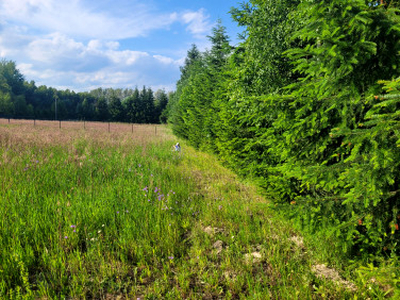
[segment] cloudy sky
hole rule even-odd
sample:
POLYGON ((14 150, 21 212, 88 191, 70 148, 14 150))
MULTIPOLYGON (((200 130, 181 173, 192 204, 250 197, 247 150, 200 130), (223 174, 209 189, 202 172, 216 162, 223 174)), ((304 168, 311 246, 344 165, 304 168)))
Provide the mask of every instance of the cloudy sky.
POLYGON ((148 0, 144 1, 134 0, 0 0, 0 58, 15 61, 18 68, 28 81, 34 80, 37 86, 43 85, 60 89, 69 89, 77 91, 86 91, 99 87, 128 88, 140 87, 144 85, 157 89, 173 90, 180 74, 179 67, 182 63, 190 46, 194 43, 203 51, 210 46, 207 37, 220 17, 233 44, 237 44, 237 34, 243 30, 232 21, 229 13, 230 7, 238 7, 241 1, 229 0, 148 0))

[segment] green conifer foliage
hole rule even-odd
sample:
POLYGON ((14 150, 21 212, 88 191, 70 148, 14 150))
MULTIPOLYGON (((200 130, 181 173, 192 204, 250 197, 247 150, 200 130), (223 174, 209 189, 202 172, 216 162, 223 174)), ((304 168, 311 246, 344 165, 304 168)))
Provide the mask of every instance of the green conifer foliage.
POLYGON ((186 103, 181 97, 183 90, 188 84, 189 78, 202 70, 203 63, 202 56, 196 45, 193 44, 191 48, 187 53, 184 66, 181 69, 181 77, 177 84, 177 89, 171 98, 171 100, 168 105, 167 109, 169 113, 168 121, 173 124, 173 132, 179 136, 184 138, 188 138, 188 125, 185 121, 185 115, 187 112, 186 106, 191 103, 186 103))
POLYGON ((299 1, 282 0, 278 1, 264 1, 254 0, 249 3, 244 3, 241 8, 232 10, 233 17, 241 25, 247 27, 244 34, 245 40, 235 51, 230 60, 230 80, 227 84, 229 97, 229 101, 221 104, 220 111, 221 124, 217 140, 218 150, 223 158, 233 167, 240 172, 260 179, 260 184, 275 191, 271 184, 282 190, 281 196, 286 192, 291 197, 291 189, 283 187, 283 183, 288 181, 275 172, 274 166, 279 162, 279 158, 270 152, 270 144, 274 144, 275 136, 275 129, 273 125, 279 107, 274 102, 270 103, 266 99, 272 94, 283 94, 282 88, 294 81, 297 77, 288 59, 283 53, 298 42, 290 40, 291 35, 298 26, 298 22, 287 17, 295 9, 299 1), (273 176, 281 183, 277 184, 270 180, 266 181, 267 176, 271 180, 273 176))
POLYGON ((186 138, 195 146, 199 148, 215 150, 214 141, 215 139, 214 126, 216 122, 218 107, 215 103, 220 100, 225 81, 223 79, 226 62, 233 48, 229 44, 229 38, 226 34, 226 29, 219 21, 217 25, 212 31, 212 35, 208 37, 212 44, 210 51, 200 54, 194 45, 189 51, 185 64, 181 69, 181 78, 177 85, 177 91, 174 96, 173 105, 171 109, 171 120, 174 125, 174 132, 179 135, 186 138))
POLYGON ((400 14, 398 1, 332 0, 252 0, 231 11, 234 19, 245 28, 243 35, 244 41, 232 52, 222 27, 215 28, 211 37, 213 48, 200 56, 193 48, 188 56, 169 109, 175 132, 186 138, 197 147, 213 150, 237 172, 257 179, 269 193, 277 206, 283 208, 307 230, 338 236, 345 251, 356 254, 396 250, 399 239, 399 175, 400 95, 400 71, 400 14))
MULTIPOLYGON (((277 97, 273 100, 287 107, 275 121, 275 127, 282 127, 282 135, 273 152, 280 155, 282 173, 299 182, 299 187, 296 192, 299 205, 299 219, 313 229, 336 224, 337 233, 344 237, 344 246, 366 250, 385 248, 388 220, 386 213, 394 208, 388 206, 385 195, 397 179, 388 164, 397 150, 385 140, 381 139, 384 135, 374 137, 371 132, 360 130, 360 124, 364 124, 373 103, 370 96, 379 89, 378 80, 392 78, 399 75, 399 19, 394 8, 370 5, 364 1, 304 1, 299 8, 297 17, 307 20, 302 28, 293 36, 304 41, 303 47, 290 49, 287 53, 289 58, 295 62, 297 71, 304 76, 299 81, 289 87, 291 94, 287 99, 277 97), (371 159, 378 164, 377 169, 371 168, 371 159), (368 216, 368 222, 361 221, 368 216), (369 224, 368 228, 359 224, 369 224)), ((376 134, 380 126, 373 129, 376 134)))

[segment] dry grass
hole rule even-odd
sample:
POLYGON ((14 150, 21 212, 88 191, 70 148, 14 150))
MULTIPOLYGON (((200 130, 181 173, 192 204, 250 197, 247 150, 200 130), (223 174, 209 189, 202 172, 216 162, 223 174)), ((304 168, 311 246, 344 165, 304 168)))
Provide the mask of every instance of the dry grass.
POLYGON ((60 127, 60 122, 56 121, 46 121, 20 120, 11 120, 9 124, 8 119, 0 119, 0 145, 8 149, 14 145, 31 147, 38 146, 43 147, 55 145, 72 145, 78 140, 84 139, 89 140, 96 144, 128 146, 143 145, 171 140, 173 139, 167 126, 163 125, 130 124, 120 123, 115 123, 62 121, 60 127))

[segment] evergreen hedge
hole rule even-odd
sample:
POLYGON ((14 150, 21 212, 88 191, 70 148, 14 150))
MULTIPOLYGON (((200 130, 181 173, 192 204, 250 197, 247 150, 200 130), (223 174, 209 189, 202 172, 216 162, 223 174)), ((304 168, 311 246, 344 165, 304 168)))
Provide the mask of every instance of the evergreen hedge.
MULTIPOLYGON (((400 37, 399 2, 335 0, 325 1, 253 0, 232 11, 233 17, 245 27, 244 40, 228 57, 205 52, 203 56, 223 57, 218 60, 204 59, 202 64, 193 64, 192 73, 179 83, 179 96, 174 103, 177 108, 171 119, 175 132, 186 138, 195 146, 215 151, 221 159, 241 174, 252 177, 265 187, 277 205, 298 221, 305 230, 339 236, 344 251, 354 254, 400 252, 396 247, 400 237, 399 188, 399 135, 400 37)), ((214 31, 212 42, 214 47, 218 41, 214 31)), ((227 37, 221 34, 223 41, 226 46, 227 37)))

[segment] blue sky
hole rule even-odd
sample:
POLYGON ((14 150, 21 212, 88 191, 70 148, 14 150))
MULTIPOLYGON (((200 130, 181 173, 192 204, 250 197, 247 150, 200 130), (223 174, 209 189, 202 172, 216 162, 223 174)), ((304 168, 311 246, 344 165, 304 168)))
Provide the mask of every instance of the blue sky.
POLYGON ((34 80, 37 86, 43 85, 60 89, 68 89, 77 91, 87 91, 98 87, 129 88, 149 86, 156 90, 162 88, 172 91, 180 75, 179 69, 191 44, 195 43, 202 51, 210 47, 207 37, 220 17, 233 44, 237 44, 237 34, 242 31, 231 18, 228 12, 231 7, 238 7, 242 1, 214 0, 148 0, 144 1, 132 0, 0 0, 0 58, 16 61, 18 68, 28 81, 34 80))

